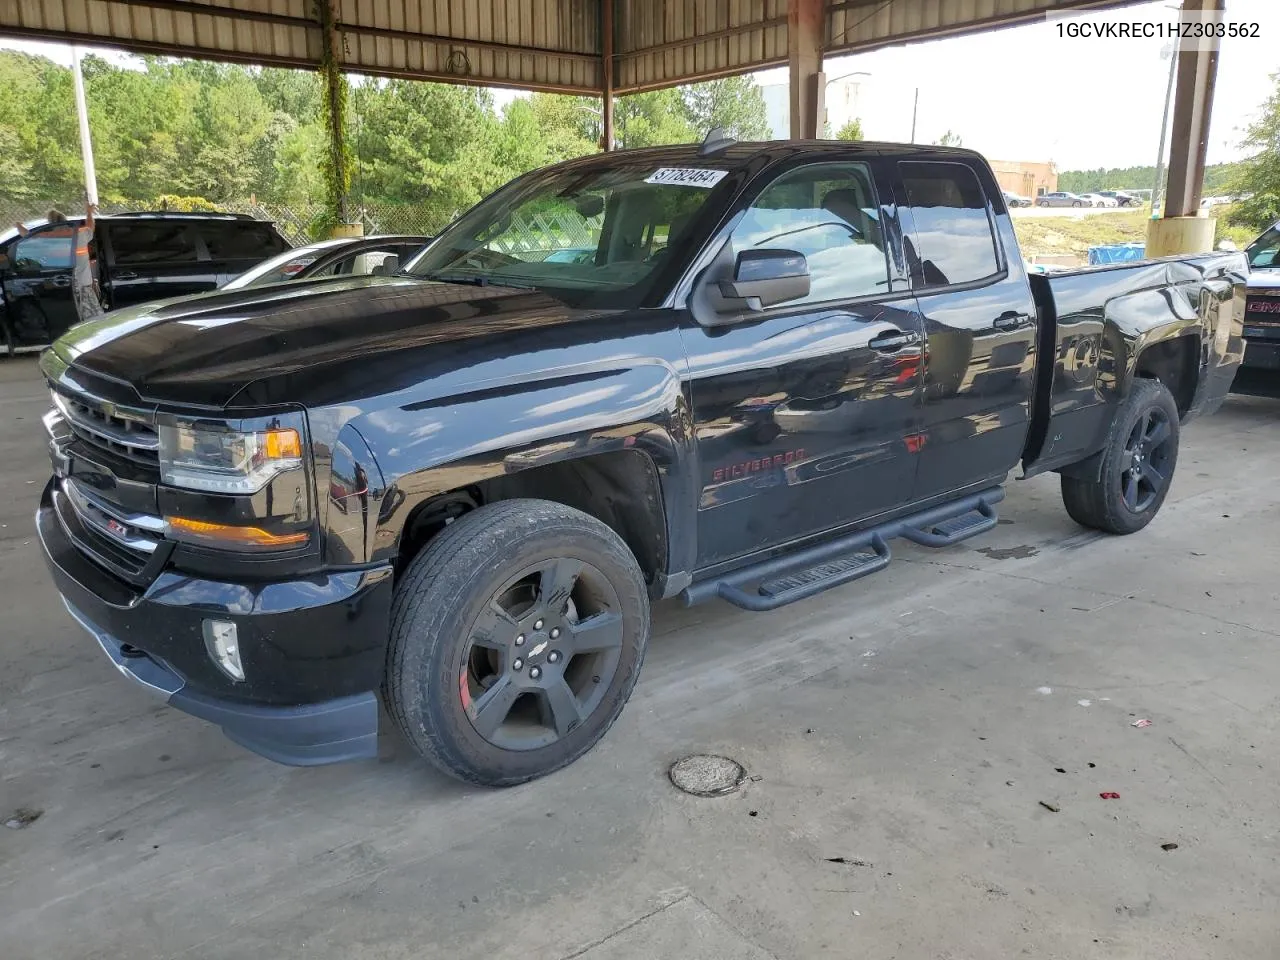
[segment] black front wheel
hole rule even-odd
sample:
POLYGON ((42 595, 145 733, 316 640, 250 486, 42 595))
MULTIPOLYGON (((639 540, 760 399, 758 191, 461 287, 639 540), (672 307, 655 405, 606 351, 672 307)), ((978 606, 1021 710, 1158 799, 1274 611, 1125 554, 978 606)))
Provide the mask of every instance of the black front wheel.
POLYGON ((582 512, 545 500, 512 500, 480 508, 449 525, 409 564, 396 588, 384 699, 408 742, 443 771, 471 783, 494 786, 517 784, 550 773, 588 752, 615 720, 634 687, 650 628, 646 581, 626 544, 607 526, 582 512))
POLYGON ((1178 410, 1173 397, 1163 383, 1148 379, 1136 379, 1129 397, 1120 408, 1101 456, 1101 477, 1095 481, 1063 476, 1061 484, 1063 500, 1069 515, 1080 524, 1115 534, 1133 533, 1145 527, 1160 509, 1170 488, 1177 460, 1180 426, 1178 410))

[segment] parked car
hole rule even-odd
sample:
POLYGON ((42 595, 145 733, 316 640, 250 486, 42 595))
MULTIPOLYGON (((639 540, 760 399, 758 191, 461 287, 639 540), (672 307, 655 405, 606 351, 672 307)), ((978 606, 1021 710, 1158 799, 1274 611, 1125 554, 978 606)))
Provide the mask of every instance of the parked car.
POLYGON ((393 275, 432 238, 412 235, 378 235, 368 237, 325 240, 288 250, 258 264, 222 285, 221 289, 231 290, 297 280, 372 275, 393 275))
MULTIPOLYGON (((1245 372, 1260 371, 1280 374, 1280 221, 1265 231, 1246 248, 1245 254, 1248 260, 1250 272, 1244 303, 1243 332, 1247 346, 1244 358, 1245 372)), ((1274 392, 1277 384, 1273 376, 1265 376, 1267 392, 1274 392)), ((1239 386, 1252 392, 1250 378, 1242 376, 1239 386)))
POLYGON ((1085 206, 1104 208, 1114 208, 1118 206, 1118 202, 1114 199, 1097 193, 1086 193, 1080 195, 1081 199, 1086 202, 1085 206))
MULTIPOLYGON (((96 260, 100 289, 108 311, 152 300, 213 290, 248 267, 289 247, 273 224, 241 215, 163 212, 98 215, 89 254, 96 260)), ((0 235, 0 287, 3 291, 3 305, 0 309, 0 331, 9 354, 20 348, 46 345, 79 321, 71 287, 75 228, 85 221, 82 215, 55 224, 42 219, 25 225, 28 234, 23 238, 14 227, 0 235)))
POLYGON ((1062 191, 1041 194, 1037 199, 1037 205, 1041 207, 1079 207, 1092 206, 1091 202, 1078 195, 1062 191))
POLYGON ((1097 192, 1099 195, 1114 200, 1119 207, 1124 207, 1141 206, 1143 201, 1139 196, 1123 191, 1116 191, 1105 190, 1097 192))
POLYGON ((768 611, 886 568, 895 537, 938 548, 994 528, 1007 474, 1059 471, 1067 513, 1084 526, 1120 535, 1142 530, 1160 510, 1175 471, 1181 424, 1220 406, 1242 352, 1229 311, 1245 256, 1217 253, 1028 277, 993 172, 977 153, 960 149, 831 141, 663 147, 586 156, 522 176, 460 216, 401 275, 222 292, 126 310, 69 331, 40 360, 56 403, 45 420, 53 466, 36 518, 45 559, 68 608, 117 668, 178 708, 219 725, 239 744, 282 763, 309 764, 375 756, 380 695, 407 742, 449 774, 477 784, 514 785, 570 764, 603 736, 633 690, 650 633, 650 604, 666 597, 768 611), (549 252, 592 245, 595 259, 551 259, 549 252))
POLYGON ((1007 205, 1011 208, 1020 207, 1029 207, 1033 204, 1030 198, 1007 191, 1003 191, 1003 195, 1007 205))

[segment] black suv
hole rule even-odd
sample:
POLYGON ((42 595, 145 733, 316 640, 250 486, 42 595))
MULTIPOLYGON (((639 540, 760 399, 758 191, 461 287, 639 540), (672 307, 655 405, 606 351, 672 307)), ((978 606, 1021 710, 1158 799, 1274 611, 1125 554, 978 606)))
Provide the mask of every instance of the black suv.
MULTIPOLYGON (((158 299, 210 291, 262 260, 291 247, 272 224, 245 215, 161 212, 99 215, 91 248, 106 309, 112 309, 158 299)), ((65 222, 32 221, 24 238, 14 227, 0 235, 0 285, 4 300, 0 311, 0 344, 10 355, 18 348, 47 345, 78 321, 72 290, 74 228, 83 223, 84 217, 74 217, 65 222)))

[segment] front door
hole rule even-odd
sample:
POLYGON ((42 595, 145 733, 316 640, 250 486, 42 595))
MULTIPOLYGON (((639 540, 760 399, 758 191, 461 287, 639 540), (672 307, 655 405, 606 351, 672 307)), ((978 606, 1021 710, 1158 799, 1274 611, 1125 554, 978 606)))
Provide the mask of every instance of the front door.
POLYGON ((7 307, 8 333, 15 347, 49 344, 78 321, 72 286, 74 244, 77 222, 65 221, 32 229, 27 236, 11 242, 6 251, 8 263, 4 270, 3 284, 7 307))
POLYGON ((908 502, 914 479, 913 439, 918 429, 922 329, 904 278, 891 271, 878 195, 891 195, 883 184, 878 191, 870 162, 844 161, 796 165, 776 176, 757 194, 728 238, 734 258, 744 250, 783 249, 805 254, 811 275, 811 293, 803 300, 780 304, 727 327, 689 326, 684 330, 701 473, 698 518, 699 567, 710 566, 883 512, 908 502))
POLYGON ((1005 251, 1017 251, 1008 212, 988 199, 1000 194, 980 163, 904 161, 898 164, 904 194, 904 252, 928 339, 916 501, 943 496, 970 486, 1001 480, 1021 457, 1029 430, 1035 369, 1035 308, 1020 260, 1007 258, 1005 251))

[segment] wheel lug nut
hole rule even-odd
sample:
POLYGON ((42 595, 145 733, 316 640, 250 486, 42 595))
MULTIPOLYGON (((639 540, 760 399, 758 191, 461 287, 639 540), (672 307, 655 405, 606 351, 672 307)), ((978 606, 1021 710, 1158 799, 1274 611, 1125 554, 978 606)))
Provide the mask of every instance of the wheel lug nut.
POLYGON ((559 628, 552 628, 549 633, 550 638, 554 640, 558 638, 561 632, 559 628))
POLYGON ((539 619, 534 622, 533 629, 538 630, 542 629, 544 622, 542 619, 539 619))
POLYGON ((536 667, 531 667, 529 675, 531 679, 536 680, 540 678, 541 674, 540 668, 536 667))
POLYGON ((520 634, 515 637, 514 642, 516 646, 522 646, 526 639, 524 634, 520 634))
POLYGON ((556 663, 560 661, 561 656, 558 651, 553 650, 549 653, 547 658, 549 663, 556 663))
POLYGON ((524 664, 523 660, 517 657, 512 664, 512 668, 516 671, 520 671, 524 664))

